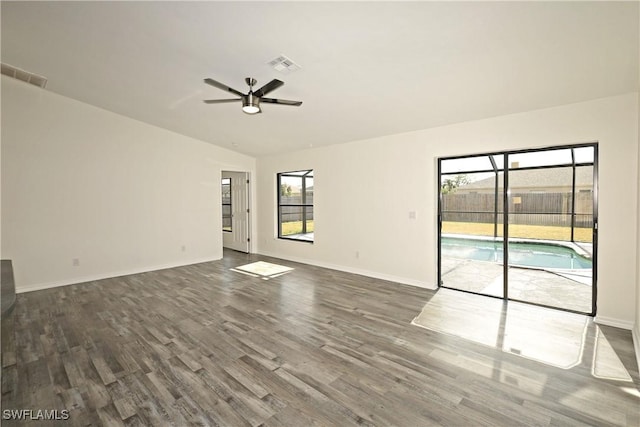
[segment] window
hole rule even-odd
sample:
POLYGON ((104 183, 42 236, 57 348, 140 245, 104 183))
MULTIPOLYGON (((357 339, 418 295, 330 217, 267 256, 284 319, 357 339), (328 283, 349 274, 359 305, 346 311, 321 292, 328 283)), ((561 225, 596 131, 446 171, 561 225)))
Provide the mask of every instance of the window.
POLYGON ((222 227, 223 231, 232 232, 232 211, 231 202, 232 204, 231 195, 231 178, 222 178, 222 227))
POLYGON ((314 185, 313 170, 278 173, 277 178, 278 204, 278 237, 280 238, 310 242, 314 242, 314 222, 313 201, 314 185))

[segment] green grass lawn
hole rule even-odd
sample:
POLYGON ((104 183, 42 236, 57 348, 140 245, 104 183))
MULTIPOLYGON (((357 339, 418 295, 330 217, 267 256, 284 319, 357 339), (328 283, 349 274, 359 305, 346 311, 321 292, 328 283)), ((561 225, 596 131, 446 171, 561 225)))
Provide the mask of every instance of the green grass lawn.
MULTIPOLYGON (((550 240, 570 241, 570 227, 510 224, 509 229, 509 236, 512 237, 550 240)), ((450 222, 443 222, 442 227, 442 233, 493 236, 494 228, 494 224, 480 223, 450 222)), ((574 240, 582 242, 592 242, 592 232, 591 228, 574 228, 574 240)), ((498 224, 498 235, 502 236, 503 224, 498 224)))
MULTIPOLYGON (((512 224, 509 229, 509 235, 512 237, 551 240, 570 241, 570 227, 548 226, 512 224)), ((443 222, 442 233, 493 236, 493 224, 481 223, 447 222, 443 222)), ((282 236, 290 235, 302 233, 302 221, 291 221, 282 224, 282 236)), ((574 228, 574 240, 581 242, 592 242, 592 232, 591 228, 574 228)), ((307 221, 307 233, 314 232, 314 221, 307 221)), ((498 235, 502 236, 502 224, 498 224, 498 235)))
MULTIPOLYGON (((302 221, 292 221, 290 222, 286 222, 282 223, 282 235, 284 236, 302 233, 302 221)), ((307 233, 314 232, 314 221, 307 221, 307 233)))

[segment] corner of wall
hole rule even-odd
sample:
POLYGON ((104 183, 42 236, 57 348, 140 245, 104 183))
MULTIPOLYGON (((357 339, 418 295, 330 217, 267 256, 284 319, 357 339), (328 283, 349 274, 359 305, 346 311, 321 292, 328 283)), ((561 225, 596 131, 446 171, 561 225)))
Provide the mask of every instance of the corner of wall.
POLYGON ((255 158, 154 126, 2 76, 2 156, 1 160, 2 204, 0 249, 3 258, 13 259, 17 292, 41 289, 222 258, 222 227, 219 200, 221 168, 233 168, 255 173, 255 158))
MULTIPOLYGON (((636 311, 635 324, 632 332, 635 351, 637 364, 640 372, 640 262, 637 262, 636 267, 636 311)), ((638 183, 640 180, 640 39, 638 39, 638 83, 637 87, 638 91, 638 97, 636 105, 636 110, 638 118, 638 131, 637 135, 638 143, 638 161, 636 169, 638 183)), ((636 253, 636 259, 640 254, 640 184, 638 187, 637 220, 636 253)), ((640 7, 638 7, 638 22, 640 22, 640 7)), ((638 36, 640 36, 640 25, 638 29, 639 33, 638 36)))
MULTIPOLYGON (((640 263, 636 263, 636 309, 635 324, 632 330, 633 339, 637 364, 640 372, 640 263)), ((638 143, 638 161, 636 171, 638 180, 640 183, 640 65, 639 63, 638 100, 636 107, 638 118, 638 131, 637 135, 638 143)), ((636 255, 640 255, 640 185, 638 188, 638 205, 636 210, 637 214, 637 224, 636 251, 636 255)), ((640 21, 640 7, 639 9, 639 23, 640 21)), ((640 49, 640 42, 639 44, 639 51, 640 49)))

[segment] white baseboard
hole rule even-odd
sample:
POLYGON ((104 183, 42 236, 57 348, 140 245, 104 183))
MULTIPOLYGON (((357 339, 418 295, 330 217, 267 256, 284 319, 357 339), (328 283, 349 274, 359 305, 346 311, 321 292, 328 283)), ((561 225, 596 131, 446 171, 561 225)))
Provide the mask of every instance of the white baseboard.
POLYGON ((219 260, 219 258, 205 258, 176 263, 172 263, 160 265, 144 267, 128 270, 124 270, 115 272, 103 273, 87 276, 76 277, 50 282, 28 285, 20 287, 16 286, 16 293, 22 293, 35 291, 70 285, 83 283, 142 273, 153 271, 190 265, 219 260))
POLYGON ((623 320, 614 318, 606 317, 598 315, 594 318, 595 323, 601 324, 603 325, 615 327, 628 330, 633 330, 634 324, 633 322, 623 320))
POLYGON ((356 268, 313 260, 296 257, 286 256, 279 254, 267 252, 259 252, 260 255, 283 259, 291 261, 330 269, 364 276, 413 286, 433 290, 439 289, 435 284, 420 281, 415 279, 398 276, 362 269, 356 268))

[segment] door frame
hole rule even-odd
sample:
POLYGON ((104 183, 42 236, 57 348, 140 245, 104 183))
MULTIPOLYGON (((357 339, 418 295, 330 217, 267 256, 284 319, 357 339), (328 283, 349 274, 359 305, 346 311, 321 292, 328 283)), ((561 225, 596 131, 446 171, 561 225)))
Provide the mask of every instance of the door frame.
MULTIPOLYGON (((251 224, 251 191, 250 182, 251 184, 250 172, 246 171, 221 170, 221 180, 224 178, 231 178, 231 190, 232 194, 231 201, 232 225, 232 231, 221 230, 222 236, 222 244, 223 248, 227 248, 245 253, 251 253, 251 233, 252 229, 251 224), (241 183, 245 208, 237 210, 233 207, 238 205, 233 200, 238 198, 234 196, 234 182, 236 186, 241 183), (244 233, 246 236, 243 241, 239 241, 236 237, 238 222, 236 215, 243 215, 243 220, 239 222, 244 224, 244 233)), ((240 237, 242 240, 242 232, 240 237)))
MULTIPOLYGON (((595 316, 597 311, 598 231, 598 141, 586 143, 562 145, 537 148, 481 153, 437 158, 437 184, 438 188, 437 209, 437 280, 438 288, 442 287, 489 297, 501 299, 507 301, 514 301, 581 314, 586 314, 590 316, 595 316), (591 312, 587 313, 570 309, 516 299, 508 297, 509 271, 508 255, 509 243, 509 213, 508 209, 509 203, 509 167, 507 163, 508 155, 576 148, 593 147, 594 152, 593 167, 593 182, 592 187, 593 203, 592 220, 593 218, 592 235, 593 252, 592 257, 592 283, 591 312), (442 236, 442 186, 441 182, 442 172, 442 161, 468 158, 472 157, 485 156, 490 157, 504 155, 503 176, 503 210, 499 213, 503 214, 503 293, 502 297, 444 286, 442 280, 442 250, 441 246, 442 236)), ((555 165, 551 167, 571 166, 576 167, 575 161, 572 157, 572 165, 555 165)), ((575 194, 575 178, 572 190, 575 194)), ((464 174, 465 170, 457 173, 464 174)), ((469 173, 479 171, 469 171, 469 173)))

